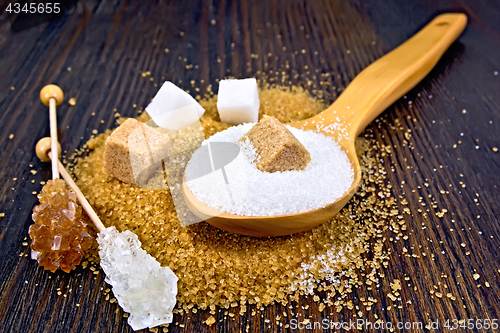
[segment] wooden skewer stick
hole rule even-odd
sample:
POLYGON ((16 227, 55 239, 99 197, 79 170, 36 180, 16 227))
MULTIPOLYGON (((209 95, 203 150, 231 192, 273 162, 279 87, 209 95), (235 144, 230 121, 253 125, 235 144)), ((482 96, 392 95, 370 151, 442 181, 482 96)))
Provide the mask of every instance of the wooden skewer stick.
MULTIPOLYGON (((57 158, 58 168, 59 166, 59 171, 63 178, 68 184, 75 193, 80 203, 91 219, 99 232, 105 229, 105 227, 83 194, 75 183, 62 164, 57 158)), ((47 156, 51 157, 52 153, 50 151, 47 156)))
MULTIPOLYGON (((43 104, 49 107, 50 131, 51 139, 51 151, 55 152, 55 156, 59 156, 58 146, 57 129, 57 119, 56 106, 61 105, 64 99, 64 95, 62 91, 58 86, 54 85, 47 85, 41 90, 40 94, 40 98, 43 104)), ((59 178, 58 159, 51 161, 52 167, 52 179, 56 179, 59 178)))
MULTIPOLYGON (((71 177, 63 165, 58 158, 52 159, 52 155, 51 148, 52 147, 51 138, 47 137, 42 139, 37 143, 36 148, 36 154, 43 162, 54 161, 58 164, 58 169, 63 178, 70 187, 75 193, 80 203, 98 230, 99 232, 105 229, 105 227, 89 203, 71 177)), ((59 152, 60 150, 59 143, 56 143, 56 147, 58 146, 59 152)))
MULTIPOLYGON (((56 102, 54 98, 49 99, 49 108, 50 128, 50 132, 52 145, 51 146, 52 151, 54 151, 56 156, 60 155, 57 149, 58 138, 57 135, 57 123, 56 106, 56 102)), ((59 178, 58 163, 54 163, 52 160, 52 175, 53 179, 59 178)), ((54 161, 58 161, 58 157, 57 159, 54 161)))

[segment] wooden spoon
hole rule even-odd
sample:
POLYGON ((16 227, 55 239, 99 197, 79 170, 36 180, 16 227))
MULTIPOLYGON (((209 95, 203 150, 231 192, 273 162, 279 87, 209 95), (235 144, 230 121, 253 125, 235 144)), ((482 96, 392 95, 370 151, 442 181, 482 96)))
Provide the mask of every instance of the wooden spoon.
POLYGON ((289 124, 298 128, 319 132, 336 138, 350 160, 354 171, 354 181, 348 191, 340 198, 325 207, 301 213, 277 216, 241 216, 218 211, 197 200, 184 182, 183 187, 186 204, 194 214, 216 227, 234 233, 253 236, 273 236, 286 235, 308 230, 328 220, 338 213, 354 195, 361 180, 361 172, 355 149, 355 139, 369 123, 404 94, 410 90, 428 74, 443 54, 465 28, 467 21, 466 15, 459 13, 441 14, 435 18, 420 31, 404 43, 363 70, 350 84, 331 106, 319 114, 306 120, 289 124), (344 131, 335 133, 324 128, 331 124, 340 124, 344 131))

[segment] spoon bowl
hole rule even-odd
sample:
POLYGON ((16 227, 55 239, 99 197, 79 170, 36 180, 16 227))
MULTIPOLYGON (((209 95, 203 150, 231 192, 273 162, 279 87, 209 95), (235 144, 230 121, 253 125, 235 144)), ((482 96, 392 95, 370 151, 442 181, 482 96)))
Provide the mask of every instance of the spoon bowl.
POLYGON ((351 162, 354 174, 353 183, 343 196, 323 207, 301 213, 275 216, 242 216, 219 211, 199 201, 190 191, 185 181, 183 183, 184 198, 187 206, 194 214, 214 226, 232 233, 263 237, 287 235, 312 229, 333 217, 345 206, 355 193, 361 180, 361 170, 355 148, 355 139, 376 117, 423 79, 428 74, 451 44, 455 41, 464 29, 467 22, 466 15, 459 13, 440 14, 407 41, 366 68, 355 78, 333 104, 318 115, 305 120, 288 124, 301 129, 315 131, 335 138, 351 162), (331 131, 334 124, 337 131, 331 131))

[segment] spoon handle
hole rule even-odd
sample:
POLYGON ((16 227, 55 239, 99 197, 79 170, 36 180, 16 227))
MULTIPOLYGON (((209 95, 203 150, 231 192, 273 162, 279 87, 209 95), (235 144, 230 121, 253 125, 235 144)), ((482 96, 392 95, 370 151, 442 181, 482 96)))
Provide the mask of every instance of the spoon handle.
POLYGON ((353 140, 381 113, 393 103, 417 84, 428 74, 451 44, 456 40, 466 26, 467 18, 465 14, 457 13, 440 14, 416 34, 398 47, 373 63, 360 73, 356 77, 332 105, 319 115, 325 124, 339 122, 334 120, 340 115, 349 135, 348 139, 353 140))

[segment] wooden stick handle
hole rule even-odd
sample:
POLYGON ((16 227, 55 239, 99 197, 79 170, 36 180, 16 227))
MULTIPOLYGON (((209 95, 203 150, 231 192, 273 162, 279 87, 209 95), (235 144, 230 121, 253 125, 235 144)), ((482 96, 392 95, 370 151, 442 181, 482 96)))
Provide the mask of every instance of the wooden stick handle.
POLYGON ((463 31, 467 22, 467 16, 462 13, 447 13, 439 15, 412 37, 395 49, 373 63, 359 74, 339 97, 337 107, 350 106, 354 113, 346 122, 352 124, 347 130, 353 134, 350 139, 354 140, 364 129, 370 123, 383 111, 420 82, 434 67, 444 53, 463 31))
POLYGON ((62 164, 58 159, 52 159, 52 151, 48 153, 48 154, 52 161, 56 161, 57 166, 58 164, 58 169, 63 178, 73 191, 75 192, 78 199, 83 208, 87 213, 98 230, 99 232, 105 229, 105 227, 83 194, 75 183, 62 164))
MULTIPOLYGON (((49 98, 49 111, 50 127, 51 147, 51 151, 54 152, 55 156, 59 156, 58 149, 57 123, 56 104, 56 98, 49 98)), ((52 179, 56 179, 59 178, 58 159, 51 159, 52 173, 52 179)))
MULTIPOLYGON (((58 148, 57 127, 57 121, 56 106, 61 105, 64 99, 64 94, 60 87, 53 84, 49 84, 42 88, 40 92, 40 98, 43 104, 49 107, 50 130, 51 144, 51 151, 55 153, 55 156, 59 156, 58 148)), ((59 178, 58 163, 57 159, 51 159, 52 169, 52 178, 55 179, 59 178)))
POLYGON ((294 125, 301 128, 303 123, 310 123, 316 121, 326 124, 334 124, 342 121, 345 125, 345 132, 350 134, 345 140, 353 141, 364 129, 370 123, 382 112, 417 84, 428 74, 451 44, 455 41, 465 28, 467 21, 467 15, 460 13, 448 13, 439 15, 416 34, 398 47, 376 61, 359 73, 331 106, 321 113, 311 118, 302 121, 294 125), (343 116, 338 120, 339 113, 343 116))

